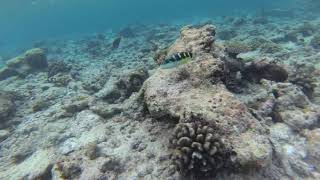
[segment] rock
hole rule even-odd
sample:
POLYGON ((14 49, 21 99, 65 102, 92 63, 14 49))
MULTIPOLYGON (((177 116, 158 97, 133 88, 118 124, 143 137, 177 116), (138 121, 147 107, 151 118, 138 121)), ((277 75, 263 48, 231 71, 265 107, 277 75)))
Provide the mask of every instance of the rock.
POLYGON ((64 155, 66 155, 78 149, 79 147, 78 140, 75 138, 70 138, 66 140, 65 139, 65 143, 64 141, 63 144, 59 147, 59 151, 64 155))
POLYGON ((295 30, 296 33, 299 33, 306 37, 309 36, 310 36, 316 33, 317 31, 317 27, 313 24, 309 22, 303 22, 303 24, 297 27, 295 30))
POLYGON ((53 83, 55 86, 60 87, 64 87, 68 85, 70 81, 71 83, 72 79, 71 75, 62 73, 59 73, 55 75, 49 78, 48 77, 48 82, 53 83))
POLYGON ((9 116, 13 113, 14 113, 15 109, 15 105, 11 96, 6 92, 0 92, 0 127, 2 127, 6 121, 7 122, 9 120, 9 116))
POLYGON ((260 55, 258 51, 251 51, 249 52, 241 53, 237 55, 237 58, 239 58, 245 62, 250 62, 255 60, 259 58, 260 55))
POLYGON ((272 152, 272 147, 268 140, 264 137, 253 132, 249 132, 247 133, 243 133, 239 139, 237 140, 243 142, 239 146, 235 145, 234 150, 237 154, 238 162, 239 160, 240 165, 247 166, 251 166, 256 168, 259 167, 266 167, 271 164, 272 152))
POLYGON ((320 150, 319 152, 320 146, 320 129, 318 128, 315 129, 310 131, 311 130, 306 130, 306 132, 304 132, 305 137, 306 135, 307 141, 308 157, 308 161, 314 165, 319 172, 320 170, 320 150))
POLYGON ((313 99, 315 94, 315 90, 317 87, 317 81, 318 73, 319 73, 314 64, 308 64, 304 62, 300 63, 296 62, 294 62, 290 68, 289 76, 288 80, 292 83, 301 87, 303 92, 307 95, 309 99, 313 99))
POLYGON ((143 88, 145 105, 151 116, 160 120, 172 121, 187 124, 191 123, 200 124, 202 128, 192 131, 183 126, 181 131, 173 133, 176 138, 176 143, 173 142, 176 151, 184 152, 185 155, 178 153, 175 157, 177 167, 181 170, 186 170, 185 172, 198 175, 216 172, 225 162, 228 168, 236 165, 238 161, 242 163, 242 167, 259 168, 267 166, 272 158, 272 149, 266 133, 266 129, 262 126, 258 120, 254 118, 245 105, 241 102, 230 92, 226 88, 223 83, 225 76, 225 69, 228 64, 224 62, 224 58, 216 58, 207 52, 215 51, 217 56, 221 55, 225 58, 225 54, 220 54, 219 47, 214 46, 213 42, 214 38, 214 28, 211 26, 206 26, 198 29, 194 28, 186 28, 182 30, 181 36, 171 47, 168 52, 190 51, 195 52, 196 56, 194 60, 183 66, 173 69, 158 69, 144 84, 143 88), (199 143, 205 138, 201 129, 210 129, 207 127, 211 127, 217 135, 221 142, 218 146, 227 148, 222 148, 221 152, 234 152, 230 162, 219 156, 214 156, 215 149, 211 149, 212 145, 199 143), (187 149, 182 151, 183 147, 189 147, 190 145, 195 151, 191 155, 187 149), (210 163, 214 165, 210 166, 208 162, 218 159, 223 163, 210 163), (209 154, 204 153, 206 148, 210 150, 209 154), (189 74, 181 79, 181 74, 189 74), (193 134, 200 131, 197 137, 193 134), (195 170, 190 172, 187 168, 195 170), (190 133, 187 137, 185 133, 190 133), (182 73, 178 71, 186 71, 182 73))
POLYGON ((223 40, 229 40, 237 36, 237 34, 235 30, 231 30, 227 29, 228 30, 218 31, 218 33, 217 37, 223 40))
POLYGON ((71 68, 68 64, 63 61, 55 61, 50 63, 49 62, 48 71, 48 78, 49 78, 59 73, 68 73, 71 69, 71 68))
POLYGON ((76 179, 80 176, 82 172, 82 168, 80 166, 77 162, 73 162, 69 160, 67 161, 59 162, 54 165, 53 168, 53 175, 58 179, 76 179))
POLYGON ((310 44, 313 48, 318 49, 320 49, 320 35, 318 35, 320 34, 316 35, 311 39, 310 44))
POLYGON ((205 25, 205 26, 198 28, 194 28, 190 26, 183 27, 180 33, 180 38, 177 39, 174 44, 170 47, 168 52, 167 55, 168 57, 174 54, 181 52, 191 52, 195 54, 200 52, 201 51, 210 52, 208 51, 212 50, 212 45, 215 40, 215 27, 212 25, 205 25))
POLYGON ((92 103, 92 105, 90 105, 90 110, 100 116, 104 118, 110 118, 116 115, 121 113, 122 112, 122 108, 117 106, 113 106, 105 103, 97 102, 96 103, 92 103))
POLYGON ((123 169, 124 167, 120 160, 121 159, 119 159, 115 157, 108 157, 105 161, 100 168, 100 171, 104 173, 108 171, 112 171, 116 173, 120 173, 125 169, 123 169))
POLYGON ((129 72, 125 74, 118 80, 111 85, 106 87, 106 88, 97 93, 97 96, 107 102, 111 104, 115 104, 121 102, 122 102, 130 97, 134 92, 138 92, 142 86, 144 82, 148 77, 148 71, 145 69, 138 69, 129 72))
POLYGON ((0 80, 4 80, 5 79, 13 76, 17 76, 24 77, 31 73, 37 72, 46 69, 48 65, 47 62, 46 56, 43 50, 36 48, 28 51, 24 54, 8 61, 5 67, 0 70, 0 80))
POLYGON ((306 163, 307 157, 307 148, 306 139, 298 134, 289 126, 285 124, 281 123, 277 123, 270 127, 270 141, 272 142, 274 151, 276 155, 277 159, 281 164, 281 166, 285 172, 290 178, 301 177, 306 177, 311 176, 314 169, 311 164, 306 163))
POLYGON ((320 113, 319 106, 311 102, 301 89, 296 86, 289 83, 279 83, 274 85, 273 90, 276 97, 276 105, 274 109, 275 115, 274 117, 277 122, 283 122, 287 124, 293 128, 297 130, 301 130, 304 128, 310 128, 316 126, 320 117, 320 113))
POLYGON ((40 98, 36 100, 32 103, 32 111, 35 112, 41 111, 46 109, 51 105, 50 101, 48 101, 40 98))
MULTIPOLYGON (((34 49, 28 50, 24 55, 24 59, 25 63, 27 63, 31 68, 36 69, 42 69, 47 68, 48 65, 45 53, 42 49, 36 48, 34 49)), ((10 61, 9 62, 10 64, 10 61)))
POLYGON ((97 158, 98 156, 98 150, 99 150, 97 146, 97 142, 95 141, 93 142, 92 142, 88 144, 84 147, 85 149, 85 155, 91 160, 93 160, 97 158))
POLYGON ((230 56, 234 58, 236 58, 238 54, 243 53, 249 52, 251 50, 250 46, 245 43, 238 41, 230 41, 225 44, 226 49, 225 49, 226 51, 229 55, 230 56))
POLYGON ((9 130, 0 130, 0 142, 4 140, 9 136, 10 132, 9 130))
POLYGON ((39 150, 35 152, 29 157, 16 166, 13 167, 9 169, 3 173, 0 173, 0 179, 46 179, 50 176, 50 172, 53 165, 53 160, 54 154, 52 150, 39 150))
POLYGON ((243 73, 246 79, 248 79, 255 82, 259 82, 261 79, 265 79, 274 81, 278 82, 282 82, 288 79, 288 73, 282 66, 272 63, 270 63, 265 60, 261 60, 259 61, 254 61, 247 64, 243 73))
POLYGON ((79 112, 83 110, 88 108, 89 107, 88 104, 89 103, 87 99, 84 96, 84 99, 82 100, 79 98, 80 99, 73 102, 70 102, 70 104, 65 105, 61 108, 63 109, 67 112, 73 114, 77 112, 79 112))
POLYGON ((268 53, 273 54, 278 52, 282 50, 281 46, 269 40, 259 37, 258 38, 254 38, 250 40, 249 44, 252 50, 260 50, 260 52, 264 53, 268 53))

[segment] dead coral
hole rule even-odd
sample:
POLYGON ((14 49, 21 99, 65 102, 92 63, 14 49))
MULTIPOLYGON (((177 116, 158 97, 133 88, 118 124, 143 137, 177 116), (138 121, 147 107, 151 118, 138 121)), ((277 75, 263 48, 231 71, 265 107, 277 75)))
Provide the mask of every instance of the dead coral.
POLYGON ((223 40, 229 40, 237 36, 237 34, 235 30, 225 30, 221 31, 218 31, 217 37, 223 40))
POLYGON ((301 87, 303 92, 309 97, 307 98, 313 99, 314 90, 316 87, 316 83, 317 71, 315 67, 311 65, 304 64, 298 63, 293 63, 289 77, 289 81, 301 87))
POLYGON ((63 61, 60 60, 60 61, 49 62, 48 71, 48 78, 49 78, 59 73, 68 73, 71 69, 71 68, 68 64, 63 61))
POLYGON ((120 159, 116 157, 107 157, 106 161, 104 162, 100 168, 100 171, 104 173, 108 172, 109 171, 115 172, 116 173, 120 173, 124 171, 124 164, 122 164, 120 159))
POLYGON ((213 126, 207 123, 201 122, 192 122, 190 123, 179 123, 176 127, 174 131, 174 136, 171 142, 175 150, 173 154, 172 158, 179 171, 183 173, 184 175, 191 174, 198 176, 213 174, 223 169, 225 170, 232 167, 232 165, 236 163, 236 153, 226 146, 220 138, 218 133, 213 126))
POLYGON ((318 34, 314 36, 310 42, 310 44, 313 48, 318 49, 320 49, 320 34, 318 34))
POLYGON ((226 47, 225 49, 226 51, 229 55, 230 56, 234 58, 236 58, 236 57, 238 54, 247 52, 251 50, 250 46, 245 43, 238 41, 229 41, 231 42, 227 42, 225 46, 226 47))
POLYGON ((15 109, 15 104, 12 97, 6 92, 4 92, 0 91, 0 128, 2 127, 3 123, 7 121, 10 115, 14 113, 15 109))
POLYGON ((78 164, 68 160, 69 161, 62 161, 55 164, 53 168, 54 168, 54 170, 59 176, 59 178, 68 179, 78 179, 82 171, 81 167, 78 164))
POLYGON ((267 41, 269 42, 263 43, 260 47, 260 51, 264 53, 269 53, 271 54, 276 53, 282 50, 282 48, 277 44, 271 41, 267 41))
POLYGON ((48 65, 45 52, 41 49, 36 48, 27 51, 22 55, 12 59, 8 61, 5 67, 1 69, 0 70, 0 80, 3 80, 8 78, 14 76, 24 77, 31 73, 37 72, 46 69, 48 65))
POLYGON ((262 37, 259 37, 251 39, 248 45, 250 46, 251 50, 255 50, 260 49, 261 52, 266 53, 276 53, 282 50, 282 48, 277 44, 273 42, 262 37))
POLYGON ((304 36, 310 36, 316 32, 317 30, 316 26, 315 26, 312 24, 308 22, 304 22, 301 26, 297 27, 298 28, 294 30, 296 31, 294 32, 302 34, 304 36))
POLYGON ((40 99, 35 100, 32 104, 32 111, 35 112, 41 111, 47 109, 51 104, 51 102, 44 99, 38 98, 40 99))
POLYGON ((157 64, 161 64, 165 59, 168 51, 167 49, 164 49, 157 51, 154 56, 153 58, 154 60, 157 64))
POLYGON ((68 74, 59 73, 55 75, 49 78, 48 77, 48 82, 52 83, 57 86, 60 87, 67 86, 69 83, 70 82, 72 81, 72 77, 68 74))
POLYGON ((85 42, 85 46, 84 51, 90 55, 94 57, 98 57, 102 55, 103 54, 103 50, 104 44, 101 40, 93 39, 94 40, 89 40, 85 42))
POLYGON ((148 71, 145 69, 140 69, 129 72, 129 73, 124 75, 116 82, 115 82, 113 86, 108 89, 105 93, 103 93, 102 98, 109 103, 114 103, 121 102, 130 97, 132 93, 137 92, 139 91, 142 86, 144 81, 148 78, 148 71))
POLYGON ((93 141, 95 142, 92 142, 86 145, 85 148, 85 155, 91 160, 92 160, 96 159, 99 155, 98 153, 99 149, 97 145, 97 141, 93 141))
POLYGON ((262 79, 266 79, 278 82, 282 82, 288 79, 288 72, 282 67, 281 66, 274 63, 267 62, 267 60, 263 59, 263 60, 251 62, 247 64, 243 73, 245 78, 251 81, 258 82, 262 79))
POLYGON ((180 33, 180 38, 177 39, 173 45, 169 48, 167 56, 170 56, 177 53, 182 52, 191 52, 195 54, 201 52, 209 52, 213 50, 213 44, 215 40, 215 33, 216 35, 215 27, 212 25, 206 25, 199 28, 196 28, 191 26, 187 26, 183 27, 180 33))

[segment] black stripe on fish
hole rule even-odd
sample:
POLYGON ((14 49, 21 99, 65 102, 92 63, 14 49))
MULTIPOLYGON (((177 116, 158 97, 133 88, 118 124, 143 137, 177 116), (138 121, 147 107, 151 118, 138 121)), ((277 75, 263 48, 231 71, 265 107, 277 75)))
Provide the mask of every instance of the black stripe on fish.
POLYGON ((167 63, 179 61, 188 57, 192 58, 193 56, 194 55, 190 52, 182 52, 175 54, 171 56, 171 57, 164 60, 162 64, 167 64, 167 63))
POLYGON ((182 58, 186 58, 187 57, 185 53, 186 52, 181 52, 183 53, 178 53, 180 54, 182 58))
POLYGON ((175 54, 174 57, 175 61, 177 61, 181 60, 181 56, 180 58, 179 54, 175 54))

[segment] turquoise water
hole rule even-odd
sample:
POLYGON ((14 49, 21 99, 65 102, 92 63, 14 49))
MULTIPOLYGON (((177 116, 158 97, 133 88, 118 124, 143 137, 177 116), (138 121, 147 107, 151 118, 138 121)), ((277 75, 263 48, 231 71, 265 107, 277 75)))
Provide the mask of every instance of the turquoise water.
POLYGON ((221 0, 201 0, 196 2, 189 0, 135 0, 133 1, 105 0, 25 0, 1 0, 0 5, 0 47, 17 47, 30 44, 35 41, 79 34, 86 33, 102 32, 108 29, 117 29, 130 24, 141 23, 167 23, 184 19, 189 19, 199 17, 213 17, 229 15, 237 16, 240 13, 252 13, 266 9, 277 8, 283 8, 288 9, 295 3, 291 0, 284 0, 271 2, 266 0, 251 0, 241 1, 231 0, 227 1, 221 0))

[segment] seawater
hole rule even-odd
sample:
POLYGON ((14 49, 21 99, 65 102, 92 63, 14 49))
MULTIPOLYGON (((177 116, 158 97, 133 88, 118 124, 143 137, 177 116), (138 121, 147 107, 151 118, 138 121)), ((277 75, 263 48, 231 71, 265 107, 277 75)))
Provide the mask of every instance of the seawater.
POLYGON ((288 9, 293 8, 298 3, 294 0, 279 0, 275 1, 259 0, 247 0, 243 1, 233 0, 201 0, 197 1, 191 0, 22 0, 2 0, 0 3, 0 48, 0 52, 5 53, 4 50, 28 47, 32 42, 52 38, 59 38, 66 36, 77 35, 87 33, 101 32, 110 29, 116 29, 130 24, 141 23, 168 23, 181 20, 190 20, 193 18, 202 18, 206 17, 210 18, 218 16, 226 16, 231 15, 235 16, 247 13, 252 13, 263 10, 275 8, 283 8, 288 9))

